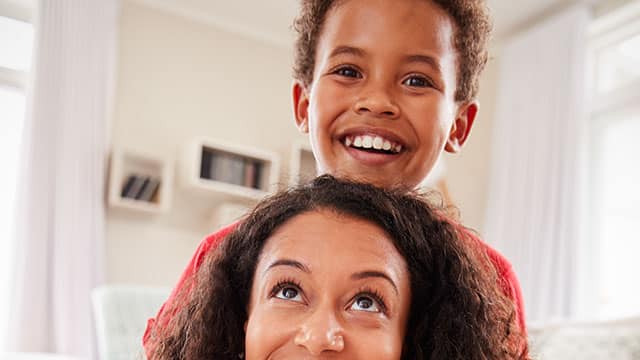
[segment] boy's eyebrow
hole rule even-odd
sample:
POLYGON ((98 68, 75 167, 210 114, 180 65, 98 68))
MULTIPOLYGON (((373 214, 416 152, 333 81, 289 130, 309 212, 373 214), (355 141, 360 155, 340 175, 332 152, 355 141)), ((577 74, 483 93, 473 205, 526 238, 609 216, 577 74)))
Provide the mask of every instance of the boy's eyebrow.
POLYGON ((439 73, 441 73, 441 69, 440 64, 437 59, 431 56, 424 55, 420 55, 416 54, 417 55, 410 55, 405 58, 406 62, 416 62, 425 63, 433 68, 439 73))
POLYGON ((275 267, 282 266, 288 266, 297 268, 302 271, 307 273, 311 272, 309 268, 303 264, 298 261, 290 259, 281 259, 277 260, 270 264, 264 272, 265 273, 269 270, 275 267))
POLYGON ((398 290, 396 285, 393 281, 388 275, 383 272, 374 270, 366 270, 368 271, 363 271, 352 274, 351 277, 352 280, 359 280, 367 278, 381 278, 387 280, 392 286, 397 296, 398 290))
POLYGON ((331 52, 329 57, 331 58, 340 55, 345 54, 349 54, 361 57, 364 57, 365 54, 364 50, 355 47, 349 46, 338 46, 331 52))

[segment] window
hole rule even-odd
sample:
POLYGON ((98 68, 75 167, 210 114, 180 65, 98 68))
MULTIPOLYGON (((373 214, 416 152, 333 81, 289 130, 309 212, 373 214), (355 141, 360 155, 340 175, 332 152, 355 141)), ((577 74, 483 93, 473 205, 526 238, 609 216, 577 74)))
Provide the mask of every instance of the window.
MULTIPOLYGON (((594 287, 595 300, 593 305, 599 318, 614 318, 640 314, 640 283, 636 277, 640 272, 640 260, 637 256, 640 252, 640 238, 638 226, 640 218, 640 119, 640 22, 640 11, 635 12, 635 19, 630 19, 628 10, 623 26, 609 26, 609 30, 594 31, 591 49, 592 70, 591 89, 592 107, 589 119, 589 163, 590 173, 588 185, 590 216, 589 226, 594 264, 594 287)), ((614 24, 617 15, 613 13, 607 21, 614 24)))
POLYGON ((15 194, 18 169, 18 159, 25 109, 25 101, 24 86, 26 77, 31 61, 31 49, 33 45, 33 28, 31 24, 8 17, 3 16, 0 11, 0 163, 3 171, 0 179, 0 233, 0 340, 5 338, 4 328, 8 297, 7 287, 10 280, 13 232, 13 217, 15 201, 15 194))

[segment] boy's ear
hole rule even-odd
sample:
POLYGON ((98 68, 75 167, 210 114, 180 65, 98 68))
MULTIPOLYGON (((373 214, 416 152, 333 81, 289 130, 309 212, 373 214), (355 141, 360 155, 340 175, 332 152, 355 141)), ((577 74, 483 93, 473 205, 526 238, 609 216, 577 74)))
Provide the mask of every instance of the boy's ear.
POLYGON ((293 107, 296 124, 299 130, 304 133, 308 133, 308 115, 309 99, 306 88, 300 81, 296 80, 293 83, 292 95, 293 97, 293 107))
POLYGON ((470 132, 478 112, 479 105, 477 101, 471 101, 471 102, 463 104, 459 107, 457 115, 451 127, 448 140, 445 146, 445 150, 450 153, 458 153, 466 141, 470 132))

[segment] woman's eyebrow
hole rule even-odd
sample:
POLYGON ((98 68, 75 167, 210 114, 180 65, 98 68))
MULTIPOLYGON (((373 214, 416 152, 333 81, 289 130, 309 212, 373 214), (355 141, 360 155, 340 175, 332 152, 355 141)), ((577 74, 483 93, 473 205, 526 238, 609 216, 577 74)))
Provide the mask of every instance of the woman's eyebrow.
POLYGON ((284 258, 286 259, 279 259, 270 264, 264 272, 265 273, 271 269, 275 267, 282 266, 288 266, 296 268, 304 272, 309 273, 311 272, 309 268, 300 262, 295 260, 284 258))
POLYGON ((397 296, 398 290, 396 285, 392 279, 386 274, 384 272, 373 270, 366 270, 368 271, 363 271, 352 274, 351 277, 352 280, 359 280, 367 278, 380 278, 384 279, 389 282, 392 286, 397 296))

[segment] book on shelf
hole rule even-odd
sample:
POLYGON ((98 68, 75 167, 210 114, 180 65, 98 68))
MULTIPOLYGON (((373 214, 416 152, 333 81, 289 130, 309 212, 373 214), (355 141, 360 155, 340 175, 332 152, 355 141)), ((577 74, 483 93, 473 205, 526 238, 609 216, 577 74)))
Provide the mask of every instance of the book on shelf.
POLYGON ((149 183, 151 179, 149 176, 145 176, 144 175, 142 184, 139 189, 135 194, 133 197, 137 200, 140 200, 142 195, 149 183))
POLYGON ((243 186, 253 188, 255 184, 255 162, 251 161, 247 161, 244 163, 243 180, 243 186))
POLYGON ((200 167, 200 178, 207 179, 211 179, 211 170, 212 166, 213 156, 212 152, 205 148, 203 148, 202 151, 200 167))
POLYGON ((159 189, 160 179, 154 178, 150 176, 133 175, 129 175, 121 191, 121 197, 136 200, 151 202, 159 189))
POLYGON ((217 181, 240 186, 259 189, 261 182, 261 176, 262 162, 254 159, 203 147, 200 168, 200 178, 217 181))
POLYGON ((141 201, 152 202, 158 191, 160 184, 160 180, 156 178, 150 178, 145 183, 140 191, 136 197, 136 199, 141 201))
POLYGON ((259 162, 254 162, 255 169, 254 174, 253 186, 252 187, 256 189, 260 189, 262 174, 263 167, 263 163, 259 162))
POLYGON ((122 197, 127 198, 135 199, 138 193, 139 193, 148 177, 135 175, 130 175, 127 180, 122 192, 122 197))
POLYGON ((131 189, 131 188, 136 180, 137 177, 135 175, 131 175, 129 176, 128 176, 126 181, 123 187, 122 188, 120 196, 123 197, 127 197, 127 194, 130 193, 131 189))

